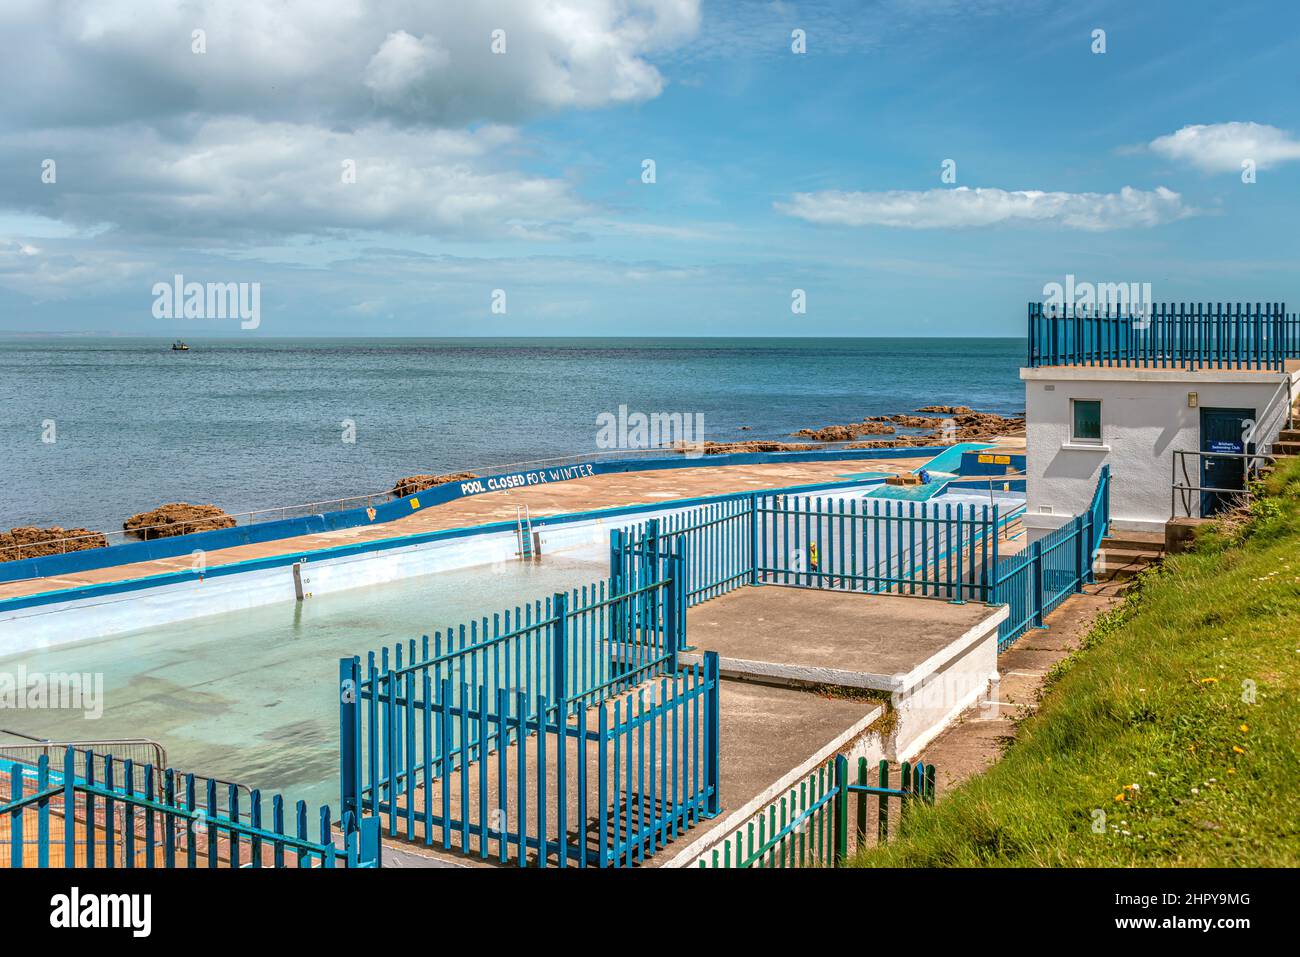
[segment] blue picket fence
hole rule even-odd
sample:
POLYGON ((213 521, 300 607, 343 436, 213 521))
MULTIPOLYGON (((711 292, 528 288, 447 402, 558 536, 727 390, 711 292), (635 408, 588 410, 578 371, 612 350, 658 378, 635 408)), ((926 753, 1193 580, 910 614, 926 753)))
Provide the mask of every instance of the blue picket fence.
POLYGON ((686 581, 684 609, 746 585, 770 583, 884 594, 904 594, 988 602, 992 586, 989 570, 997 564, 999 542, 1009 526, 1023 515, 1023 506, 1004 510, 997 506, 757 493, 727 504, 725 509, 708 507, 611 533, 611 578, 636 582, 644 567, 655 567, 657 553, 668 547, 680 557, 686 581))
POLYGON ((1092 567, 1109 527, 1110 468, 1108 464, 1102 468, 1087 511, 1032 543, 1020 553, 1001 559, 995 566, 992 602, 1009 606, 1008 618, 999 626, 999 651, 1004 651, 1028 629, 1044 627, 1044 618, 1070 595, 1081 591, 1084 584, 1093 580, 1092 567))
MULTIPOLYGON (((377 714, 389 715, 382 741, 384 777, 369 777, 353 798, 358 806, 386 818, 389 836, 498 864, 616 867, 637 865, 696 823, 719 812, 719 680, 717 655, 709 652, 702 662, 599 699, 595 706, 572 709, 564 698, 550 701, 542 694, 531 704, 524 693, 464 684, 456 695, 447 677, 434 690, 426 672, 418 695, 406 684, 380 679, 362 695, 369 708, 345 704, 343 722, 359 760, 365 750, 363 728, 373 729, 377 714), (453 743, 453 728, 464 744, 458 751, 453 743), (390 730, 403 727, 406 733, 398 739, 390 730)), ((360 779, 359 766, 344 772, 360 779)), ((345 807, 350 800, 345 780, 345 807)))
POLYGON ((753 495, 703 505, 626 528, 612 530, 610 578, 619 583, 635 583, 641 581, 646 569, 656 567, 662 554, 681 555, 683 567, 685 608, 721 595, 752 580, 753 495))
POLYGON ((756 581, 880 594, 902 594, 944 598, 955 601, 988 601, 991 585, 987 570, 996 563, 1000 539, 1007 525, 1023 514, 1023 506, 1002 511, 999 506, 882 500, 826 499, 809 496, 769 495, 757 497, 756 581))
POLYGON ((310 837, 306 803, 299 801, 288 823, 284 799, 276 794, 270 801, 270 821, 264 820, 264 800, 255 789, 247 806, 241 807, 239 787, 232 785, 220 796, 216 782, 206 778, 206 788, 198 788, 195 775, 135 764, 69 747, 65 750, 62 771, 51 770, 49 756, 42 754, 34 765, 9 760, 0 780, 0 867, 155 868, 374 868, 380 866, 379 819, 341 821, 339 846, 328 806, 319 808, 317 837, 310 837))
POLYGON ((1083 311, 1066 307, 1055 312, 1038 301, 1028 305, 1028 366, 1089 365, 1158 368, 1218 368, 1283 370, 1285 360, 1300 357, 1300 316, 1286 314, 1284 303, 1207 303, 1153 304, 1146 313, 1122 308, 1083 311))
POLYGON ((1009 527, 1024 515, 1023 505, 1004 510, 997 506, 757 493, 736 501, 727 511, 691 510, 662 525, 654 521, 611 533, 611 577, 621 581, 639 581, 665 548, 671 548, 686 580, 686 600, 678 604, 678 634, 684 634, 685 608, 747 585, 773 584, 1007 604, 1010 613, 999 629, 999 650, 1004 650, 1027 629, 1043 626, 1043 618, 1090 580, 1092 566, 1109 525, 1110 469, 1103 467, 1087 511, 1012 556, 999 555, 1009 527))
POLYGON ((492 840, 503 862, 512 847, 519 862, 615 866, 631 852, 637 860, 703 813, 716 813, 717 670, 678 669, 678 651, 684 644, 684 579, 680 552, 659 551, 656 544, 652 558, 639 561, 634 572, 464 625, 367 656, 365 672, 358 657, 340 660, 341 807, 347 814, 386 814, 389 835, 487 858, 492 840), (638 769, 654 765, 657 739, 666 750, 660 772, 673 782, 671 790, 650 788, 651 811, 635 802, 644 792, 619 781, 620 760, 633 761, 634 739, 638 769), (597 848, 571 841, 568 824, 572 819, 601 838, 597 848), (660 688, 663 700, 644 709, 646 688, 660 688), (587 794, 588 758, 598 762, 591 775, 597 792, 587 794), (607 787, 623 803, 611 808, 604 801, 607 787), (506 798, 516 793, 514 824, 503 823, 513 810, 506 798), (530 792, 535 813, 531 825, 525 818, 530 792), (656 722, 672 723, 672 738, 656 722), (576 782, 565 771, 570 762, 576 770, 576 782), (588 822, 588 803, 599 814, 588 822))

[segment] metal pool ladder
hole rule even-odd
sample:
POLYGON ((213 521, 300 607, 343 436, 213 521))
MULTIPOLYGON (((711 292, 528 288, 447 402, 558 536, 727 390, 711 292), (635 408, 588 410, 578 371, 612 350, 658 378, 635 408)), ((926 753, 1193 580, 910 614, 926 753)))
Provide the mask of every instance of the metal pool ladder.
POLYGON ((540 554, 540 541, 533 529, 531 523, 530 513, 527 504, 517 505, 517 536, 519 555, 522 560, 536 559, 540 554))

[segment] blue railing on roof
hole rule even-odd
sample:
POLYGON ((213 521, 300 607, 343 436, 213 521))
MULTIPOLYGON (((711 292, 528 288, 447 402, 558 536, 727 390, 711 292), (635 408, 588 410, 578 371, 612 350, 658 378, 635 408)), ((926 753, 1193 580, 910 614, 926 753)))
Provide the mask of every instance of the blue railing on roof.
POLYGON ((1028 306, 1028 366, 1094 366, 1187 369, 1283 370, 1287 359, 1300 358, 1300 316, 1286 314, 1284 303, 1167 303, 1136 307, 1095 309, 1055 308, 1031 301, 1028 306))

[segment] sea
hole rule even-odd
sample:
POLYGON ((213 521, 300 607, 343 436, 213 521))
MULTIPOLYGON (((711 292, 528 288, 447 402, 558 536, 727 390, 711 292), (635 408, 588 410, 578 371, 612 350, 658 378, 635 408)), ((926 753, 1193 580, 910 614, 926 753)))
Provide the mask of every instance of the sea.
POLYGON ((37 524, 117 530, 128 516, 166 502, 214 503, 232 514, 380 492, 407 474, 467 471, 602 452, 600 423, 623 414, 681 414, 701 423, 705 440, 789 439, 793 432, 941 404, 1007 414, 1023 410, 1023 338, 324 339, 195 339, 187 352, 173 351, 171 340, 79 337, 0 338, 0 527, 37 524))

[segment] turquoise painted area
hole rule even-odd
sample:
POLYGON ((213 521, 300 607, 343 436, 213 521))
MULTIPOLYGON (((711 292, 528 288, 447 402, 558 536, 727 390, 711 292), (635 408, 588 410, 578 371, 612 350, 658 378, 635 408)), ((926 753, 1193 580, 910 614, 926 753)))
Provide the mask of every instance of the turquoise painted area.
POLYGON ((951 446, 925 464, 922 468, 932 473, 936 472, 959 473, 963 453, 969 451, 977 451, 997 447, 988 443, 965 442, 951 446))
POLYGON ((869 492, 865 497, 869 498, 910 501, 926 501, 943 492, 949 483, 946 479, 941 481, 935 481, 917 486, 905 486, 883 485, 869 492))

